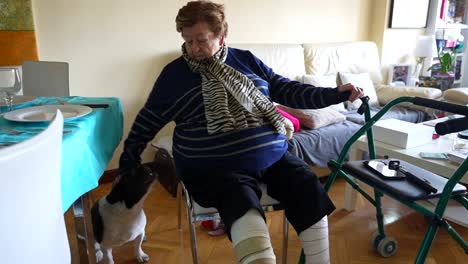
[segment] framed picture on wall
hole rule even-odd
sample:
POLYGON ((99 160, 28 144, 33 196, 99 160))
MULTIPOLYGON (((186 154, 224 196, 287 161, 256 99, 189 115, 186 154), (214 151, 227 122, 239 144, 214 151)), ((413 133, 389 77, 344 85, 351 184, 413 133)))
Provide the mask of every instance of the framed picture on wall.
POLYGON ((389 28, 424 28, 427 26, 427 22, 429 7, 430 0, 392 0, 391 3, 389 19, 389 28))
POLYGON ((406 86, 410 85, 410 83, 412 72, 412 65, 410 64, 393 64, 389 66, 388 77, 388 83, 389 85, 400 86, 406 86))

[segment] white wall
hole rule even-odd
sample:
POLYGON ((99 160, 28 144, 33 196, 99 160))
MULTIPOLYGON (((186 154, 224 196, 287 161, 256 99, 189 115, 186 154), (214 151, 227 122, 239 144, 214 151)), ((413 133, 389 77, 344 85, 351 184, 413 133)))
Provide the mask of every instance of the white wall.
MULTIPOLYGON (((164 66, 178 55, 182 40, 175 29, 175 17, 179 8, 188 1, 174 0, 140 0, 136 1, 124 0, 32 0, 34 21, 37 34, 39 55, 40 60, 68 61, 70 65, 70 90, 72 95, 89 96, 105 96, 118 97, 122 100, 125 116, 124 139, 137 112, 143 104, 156 78, 164 66)), ((226 9, 230 32, 228 38, 228 42, 284 43, 329 42, 363 40, 368 40, 369 22, 371 0, 225 0, 226 9)), ((116 168, 121 150, 119 146, 108 168, 116 168)), ((151 160, 151 154, 147 151, 144 156, 145 161, 151 160)))
POLYGON ((389 17, 391 0, 373 0, 371 6, 371 11, 373 15, 371 15, 369 36, 370 40, 376 42, 379 48, 380 54, 382 75, 384 83, 387 82, 388 72, 388 66, 392 64, 409 63, 415 65, 415 59, 413 55, 417 37, 424 34, 425 29, 396 29, 388 28, 388 21, 389 17))

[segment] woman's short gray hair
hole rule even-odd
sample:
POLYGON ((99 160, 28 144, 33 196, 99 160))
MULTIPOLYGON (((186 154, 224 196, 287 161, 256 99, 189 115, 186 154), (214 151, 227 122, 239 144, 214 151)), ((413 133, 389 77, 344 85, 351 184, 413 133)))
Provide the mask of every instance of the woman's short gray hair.
POLYGON ((222 35, 226 36, 228 31, 228 25, 225 18, 224 5, 215 3, 208 1, 203 0, 201 1, 193 1, 189 2, 179 10, 176 19, 176 28, 178 32, 182 32, 183 27, 191 27, 200 22, 206 22, 209 26, 212 32, 217 36, 222 35))

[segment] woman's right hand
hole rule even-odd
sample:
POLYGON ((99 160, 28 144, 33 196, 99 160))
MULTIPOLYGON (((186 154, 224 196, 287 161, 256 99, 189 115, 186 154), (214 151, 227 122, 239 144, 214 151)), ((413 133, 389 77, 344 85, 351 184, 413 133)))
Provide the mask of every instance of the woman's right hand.
POLYGON ((348 98, 348 101, 354 102, 357 99, 364 96, 364 94, 363 89, 353 85, 354 84, 349 83, 339 86, 338 87, 338 92, 345 92, 350 91, 351 93, 348 98))

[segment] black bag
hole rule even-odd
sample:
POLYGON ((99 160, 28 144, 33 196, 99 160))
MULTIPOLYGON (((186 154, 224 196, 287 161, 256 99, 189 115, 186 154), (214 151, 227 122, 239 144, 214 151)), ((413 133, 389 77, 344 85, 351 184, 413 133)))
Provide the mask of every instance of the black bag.
POLYGON ((165 189, 170 193, 173 198, 177 197, 177 189, 179 181, 178 176, 177 178, 175 166, 173 159, 166 149, 161 148, 157 148, 157 152, 156 152, 152 166, 153 171, 158 174, 158 180, 165 189))

